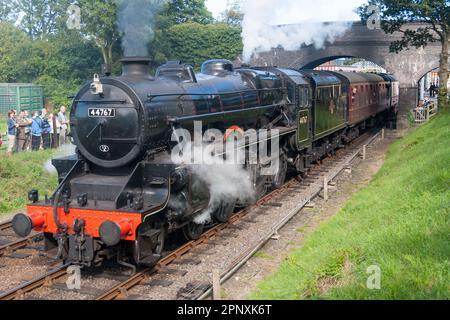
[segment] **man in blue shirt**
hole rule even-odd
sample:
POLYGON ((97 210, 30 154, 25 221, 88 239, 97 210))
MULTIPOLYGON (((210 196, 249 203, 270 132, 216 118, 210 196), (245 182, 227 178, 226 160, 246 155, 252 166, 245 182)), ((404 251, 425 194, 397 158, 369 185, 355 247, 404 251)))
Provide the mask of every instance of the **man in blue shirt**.
POLYGON ((33 114, 31 127, 32 147, 32 151, 37 151, 39 150, 41 145, 42 129, 42 118, 38 116, 38 112, 36 110, 33 114))
POLYGON ((50 148, 51 146, 51 127, 47 113, 47 112, 46 108, 42 109, 41 117, 42 123, 41 122, 42 135, 42 145, 44 149, 45 150, 50 148))
POLYGON ((16 138, 17 132, 17 128, 18 126, 15 119, 15 112, 12 110, 8 112, 7 126, 8 130, 8 139, 9 143, 8 147, 7 152, 8 155, 12 155, 12 153, 15 147, 16 138))

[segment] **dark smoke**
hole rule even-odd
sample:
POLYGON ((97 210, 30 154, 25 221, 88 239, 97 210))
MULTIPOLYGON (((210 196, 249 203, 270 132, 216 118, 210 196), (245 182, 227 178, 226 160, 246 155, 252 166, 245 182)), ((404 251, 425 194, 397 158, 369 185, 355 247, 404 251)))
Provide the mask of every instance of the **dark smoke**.
POLYGON ((140 56, 148 56, 148 45, 154 37, 154 32, 153 27, 156 15, 157 15, 169 0, 117 0, 118 4, 118 19, 117 23, 119 30, 122 34, 122 45, 125 56, 129 57, 140 56))

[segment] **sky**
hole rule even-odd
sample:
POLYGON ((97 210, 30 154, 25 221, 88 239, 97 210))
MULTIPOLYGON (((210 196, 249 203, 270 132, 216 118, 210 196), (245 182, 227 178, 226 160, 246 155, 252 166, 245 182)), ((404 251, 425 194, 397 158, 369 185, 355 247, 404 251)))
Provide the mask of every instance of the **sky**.
MULTIPOLYGON (((345 21, 360 20, 359 16, 353 12, 354 9, 367 2, 366 0, 338 0, 333 1, 327 0, 297 0, 291 11, 296 13, 288 16, 284 15, 276 17, 275 20, 280 24, 296 23, 302 21, 345 21)), ((213 14, 213 16, 217 18, 227 7, 227 0, 206 0, 207 7, 213 14)), ((278 0, 282 4, 284 0, 278 0)))

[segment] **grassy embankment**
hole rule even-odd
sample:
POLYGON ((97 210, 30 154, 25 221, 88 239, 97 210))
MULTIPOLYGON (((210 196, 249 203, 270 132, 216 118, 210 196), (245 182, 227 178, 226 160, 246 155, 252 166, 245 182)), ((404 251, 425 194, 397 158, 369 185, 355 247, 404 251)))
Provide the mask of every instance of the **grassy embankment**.
MULTIPOLYGON (((0 215, 24 208, 27 203, 27 193, 32 189, 37 189, 42 197, 46 193, 51 195, 57 184, 57 176, 49 174, 44 168, 44 163, 54 155, 55 151, 53 150, 46 151, 30 152, 15 154, 11 157, 6 157, 6 146, 8 142, 4 140, 4 144, 0 149, 0 215)), ((4 119, 0 119, 0 133, 4 134, 6 131, 6 124, 4 119)))
POLYGON ((256 299, 450 299, 450 113, 440 115, 405 138, 396 142, 390 147, 385 164, 367 187, 355 194, 340 212, 306 238, 304 245, 293 252, 273 275, 258 284, 258 290, 249 297, 256 299), (374 265, 381 269, 381 289, 369 290, 366 284, 369 276, 367 268, 374 265))

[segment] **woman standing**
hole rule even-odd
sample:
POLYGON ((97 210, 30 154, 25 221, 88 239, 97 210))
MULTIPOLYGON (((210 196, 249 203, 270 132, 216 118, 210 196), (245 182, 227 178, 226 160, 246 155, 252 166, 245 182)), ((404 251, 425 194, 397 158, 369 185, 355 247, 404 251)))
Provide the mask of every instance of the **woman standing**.
POLYGON ((12 153, 15 147, 16 139, 18 124, 16 123, 15 116, 15 112, 12 110, 8 112, 7 126, 8 130, 8 139, 9 143, 8 147, 7 152, 8 155, 12 155, 12 153))
POLYGON ((32 151, 37 151, 39 150, 41 145, 42 131, 42 120, 40 116, 39 118, 38 112, 34 112, 33 115, 31 127, 31 136, 32 140, 31 143, 32 147, 32 151))

